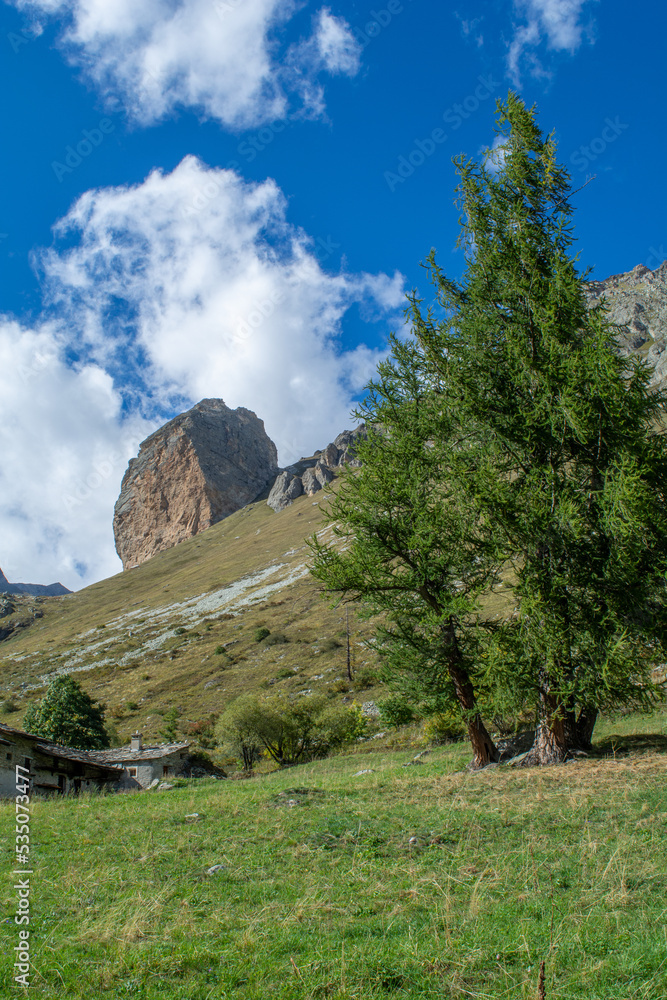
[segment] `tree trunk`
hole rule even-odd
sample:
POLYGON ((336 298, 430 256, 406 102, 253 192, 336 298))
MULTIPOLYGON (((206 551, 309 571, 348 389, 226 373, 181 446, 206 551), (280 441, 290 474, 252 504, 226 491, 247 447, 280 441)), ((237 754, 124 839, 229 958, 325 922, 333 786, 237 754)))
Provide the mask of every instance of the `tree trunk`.
POLYGON ((539 719, 532 748, 521 763, 522 766, 545 766, 562 763, 569 757, 569 751, 575 747, 575 731, 576 727, 573 713, 565 711, 548 692, 548 680, 543 676, 543 685, 540 695, 540 708, 539 719))
POLYGON ((584 706, 581 710, 578 717, 576 725, 576 731, 578 748, 584 750, 590 750, 592 746, 592 736, 599 712, 597 708, 590 706, 584 706))
POLYGON ((491 763, 499 761, 500 754, 477 711, 474 689, 465 666, 459 649, 453 620, 450 619, 446 634, 448 661, 448 673, 454 685, 456 696, 463 713, 468 734, 474 755, 471 768, 479 769, 491 763))
POLYGON ((474 755, 471 768, 476 770, 484 767, 499 760, 500 755, 479 714, 466 721, 468 734, 474 755))

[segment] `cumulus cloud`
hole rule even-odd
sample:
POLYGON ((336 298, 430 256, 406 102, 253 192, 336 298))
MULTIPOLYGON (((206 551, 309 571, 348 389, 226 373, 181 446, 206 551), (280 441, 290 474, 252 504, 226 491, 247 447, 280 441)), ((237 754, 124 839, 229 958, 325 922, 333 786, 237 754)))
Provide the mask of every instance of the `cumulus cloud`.
POLYGON ((509 74, 516 86, 520 85, 522 69, 526 68, 534 76, 549 76, 540 57, 540 48, 545 45, 547 49, 554 51, 566 51, 572 54, 580 47, 585 37, 590 37, 590 24, 583 22, 584 8, 588 8, 589 0, 515 0, 515 9, 525 22, 516 27, 509 49, 507 62, 509 74))
POLYGON ((209 167, 190 156, 168 175, 155 169, 142 184, 86 191, 55 228, 55 245, 35 259, 43 284, 46 318, 41 326, 26 330, 8 319, 0 331, 0 422, 5 440, 0 518, 0 556, 7 576, 45 583, 58 578, 73 588, 121 568, 114 554, 111 529, 113 506, 124 470, 139 441, 165 420, 205 397, 221 397, 230 407, 245 406, 257 412, 278 447, 280 463, 287 464, 325 445, 350 422, 354 399, 372 375, 383 353, 384 333, 401 323, 405 284, 401 275, 331 272, 319 260, 328 253, 328 233, 318 241, 288 222, 284 195, 272 180, 249 184, 232 171, 209 167), (381 324, 368 329, 374 340, 346 351, 340 347, 346 313, 356 304, 363 319, 381 324))
POLYGON ((323 106, 322 88, 317 78, 322 71, 352 75, 358 71, 360 49, 347 23, 324 7, 318 14, 312 38, 292 47, 288 58, 280 59, 279 41, 282 30, 300 7, 290 0, 113 0, 9 0, 38 19, 56 15, 66 24, 60 42, 72 64, 80 66, 113 107, 120 103, 134 121, 144 125, 158 120, 182 105, 233 128, 250 127, 286 114, 293 91, 298 93, 308 113, 321 113, 323 106))
POLYGON ((0 319, 0 439, 3 459, 0 469, 0 554, 2 567, 9 581, 47 583, 59 581, 72 588, 119 571, 120 565, 113 548, 111 514, 125 468, 139 441, 156 425, 136 415, 122 416, 121 397, 107 372, 93 362, 72 366, 67 359, 67 342, 57 328, 47 322, 31 330, 6 317, 0 319))

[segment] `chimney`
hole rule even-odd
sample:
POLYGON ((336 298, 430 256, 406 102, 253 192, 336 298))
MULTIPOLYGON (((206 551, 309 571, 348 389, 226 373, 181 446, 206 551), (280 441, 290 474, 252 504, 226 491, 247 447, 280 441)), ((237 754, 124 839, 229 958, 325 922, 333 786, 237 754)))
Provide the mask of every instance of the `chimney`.
POLYGON ((141 733, 136 733, 131 736, 131 746, 130 748, 132 752, 142 751, 142 737, 141 733))

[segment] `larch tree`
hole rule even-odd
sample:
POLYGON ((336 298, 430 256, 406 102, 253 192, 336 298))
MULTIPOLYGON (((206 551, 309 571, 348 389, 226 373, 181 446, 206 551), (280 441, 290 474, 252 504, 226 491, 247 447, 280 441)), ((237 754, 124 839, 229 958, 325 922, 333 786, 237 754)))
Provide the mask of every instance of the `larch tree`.
POLYGON ((436 290, 436 306, 425 312, 416 294, 410 297, 412 337, 392 340, 390 352, 357 415, 369 422, 369 439, 359 447, 362 469, 347 474, 329 506, 339 546, 313 541, 314 573, 327 591, 358 602, 369 615, 381 615, 377 646, 392 669, 442 704, 457 705, 467 726, 478 767, 497 758, 497 751, 481 718, 480 703, 513 700, 534 705, 538 729, 529 762, 561 762, 571 751, 589 746, 598 712, 630 705, 648 708, 662 693, 651 671, 665 656, 667 644, 667 446, 661 432, 666 397, 650 389, 647 365, 620 357, 603 308, 587 309, 585 273, 579 273, 574 255, 570 177, 557 162, 554 136, 543 136, 530 109, 512 92, 498 107, 499 145, 480 162, 457 158, 465 271, 459 282, 446 278, 431 252, 428 263, 436 290), (502 569, 513 571, 515 610, 503 623, 489 621, 482 608, 502 569))

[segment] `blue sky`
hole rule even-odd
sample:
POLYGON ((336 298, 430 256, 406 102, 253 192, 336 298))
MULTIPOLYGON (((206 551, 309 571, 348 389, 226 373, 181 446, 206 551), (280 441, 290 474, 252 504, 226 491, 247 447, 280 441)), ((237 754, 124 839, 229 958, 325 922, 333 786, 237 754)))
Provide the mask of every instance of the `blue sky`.
POLYGON ((577 248, 597 279, 643 264, 656 268, 667 255, 664 190, 664 41, 667 16, 656 3, 635 17, 620 0, 517 0, 439 4, 419 0, 299 2, 266 0, 16 0, 0 4, 5 150, 2 162, 0 396, 3 460, 0 472, 0 564, 11 581, 63 582, 73 590, 119 570, 111 529, 113 506, 128 459, 154 427, 207 395, 256 410, 286 463, 327 443, 350 421, 349 412, 385 348, 387 332, 400 326, 405 292, 414 286, 428 299, 430 289, 420 263, 434 246, 447 274, 461 275, 452 155, 476 155, 494 140, 495 101, 513 87, 538 108, 541 128, 555 133, 575 188, 592 179, 575 197, 577 248))

